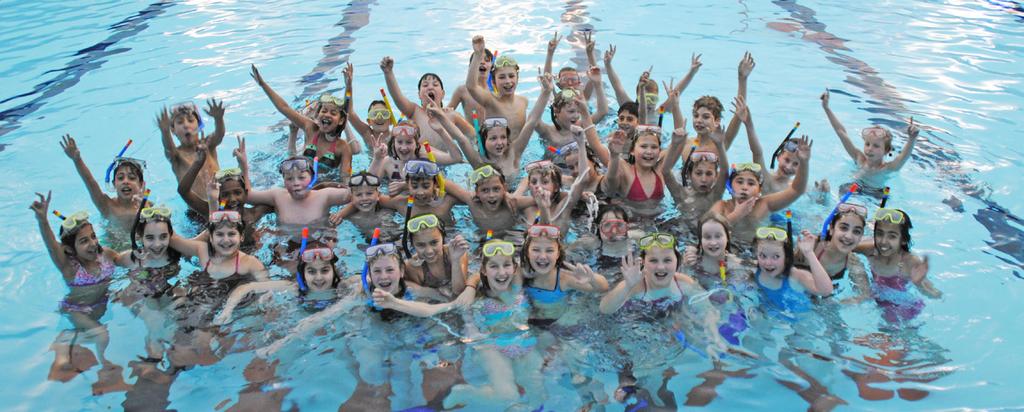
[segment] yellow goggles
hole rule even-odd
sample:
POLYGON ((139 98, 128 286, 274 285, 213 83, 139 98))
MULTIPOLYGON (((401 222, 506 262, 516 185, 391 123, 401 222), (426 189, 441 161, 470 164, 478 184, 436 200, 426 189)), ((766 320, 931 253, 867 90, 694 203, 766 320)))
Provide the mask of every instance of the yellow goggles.
POLYGON ((469 176, 469 180, 471 185, 477 184, 480 180, 488 178, 497 175, 497 171, 490 165, 485 165, 472 171, 469 176))
POLYGON ((746 171, 750 171, 756 173, 761 173, 762 169, 761 165, 757 163, 739 163, 733 165, 734 172, 746 171))
POLYGON ((170 219, 171 215, 171 209, 165 206, 158 206, 156 207, 147 207, 142 209, 140 213, 140 217, 147 220, 158 216, 170 219))
POLYGON ((518 65, 517 61, 513 58, 506 55, 502 55, 497 58, 493 64, 494 68, 515 67, 518 71, 518 65))
POLYGON ((330 94, 326 94, 321 95, 319 99, 320 103, 331 103, 336 105, 339 107, 343 106, 343 101, 340 99, 330 94))
POLYGON ((376 109, 370 110, 368 114, 368 118, 372 120, 385 120, 390 119, 391 113, 386 109, 381 109, 380 108, 376 109))
POLYGON ((659 96, 658 93, 644 93, 644 99, 647 106, 653 106, 657 104, 659 96))
POLYGON ((776 227, 759 227, 756 231, 755 235, 757 239, 774 240, 781 241, 785 242, 788 238, 787 232, 783 229, 776 227))
POLYGON ((89 216, 88 212, 84 211, 79 211, 69 216, 65 216, 61 214, 57 210, 52 213, 62 219, 63 219, 61 226, 65 231, 69 231, 73 230, 83 223, 87 223, 89 216))
POLYGON ((656 232, 640 239, 638 243, 640 250, 647 250, 653 247, 659 247, 667 249, 671 249, 675 247, 676 243, 676 239, 673 235, 666 233, 656 232))
POLYGON ((887 221, 894 224, 901 224, 905 219, 905 214, 899 210, 895 209, 887 208, 883 208, 877 210, 874 216, 874 221, 887 221))
POLYGON ((234 177, 242 175, 242 170, 236 167, 235 168, 231 168, 218 170, 215 174, 215 180, 222 180, 229 177, 234 177))
POLYGON ((409 220, 406 225, 407 229, 410 233, 416 233, 426 228, 435 228, 439 226, 440 222, 437 216, 433 214, 428 214, 416 217, 409 220))
POLYGON ((485 257, 493 257, 498 254, 510 257, 514 255, 515 249, 515 245, 510 242, 502 240, 492 240, 484 244, 482 248, 482 252, 485 257))

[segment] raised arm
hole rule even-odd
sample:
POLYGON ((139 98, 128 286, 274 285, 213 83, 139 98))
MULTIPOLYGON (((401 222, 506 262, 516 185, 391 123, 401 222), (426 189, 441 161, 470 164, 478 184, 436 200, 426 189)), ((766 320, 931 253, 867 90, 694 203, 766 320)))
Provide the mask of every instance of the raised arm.
POLYGON ((691 57, 691 66, 689 72, 677 83, 673 86, 672 91, 680 95, 683 93, 702 66, 701 58, 702 54, 693 53, 691 57))
POLYGON ((106 216, 110 213, 112 200, 105 194, 82 159, 78 148, 74 138, 68 134, 64 135, 60 144, 65 153, 73 162, 78 173, 82 179, 96 208, 100 211, 101 215, 106 216))
MULTIPOLYGON (((601 72, 599 67, 593 64, 588 71, 588 76, 589 80, 588 85, 594 85, 594 91, 596 94, 596 109, 594 113, 590 114, 590 119, 594 124, 601 120, 608 114, 609 110, 608 102, 604 92, 601 80, 601 72)), ((588 99, 589 95, 584 92, 584 99, 588 99)))
POLYGON ((832 111, 829 105, 830 97, 830 93, 827 88, 820 98, 822 102, 822 106, 836 134, 840 139, 844 148, 852 159, 859 165, 863 163, 866 158, 862 151, 851 141, 845 128, 837 117, 832 111))
MULTIPOLYGON (((451 140, 453 140, 461 151, 461 153, 474 169, 482 166, 485 162, 475 146, 465 134, 453 123, 442 109, 436 106, 429 106, 427 111, 431 118, 436 119, 441 128, 434 128, 445 143, 452 147, 451 140)), ((449 154, 456 154, 454 151, 449 154)), ((452 109, 443 109, 447 111, 452 109)))
MULTIPOLYGON (((573 182, 569 189, 569 195, 565 202, 563 202, 559 210, 556 211, 552 217, 553 221, 559 221, 564 214, 569 214, 575 206, 583 192, 586 180, 590 170, 590 163, 585 154, 581 152, 577 157, 578 161, 578 176, 573 182)), ((574 139, 581 148, 585 145, 584 134, 582 128, 574 125, 572 128, 574 139)))
POLYGON ((763 149, 760 143, 756 133, 749 108, 745 102, 745 98, 741 96, 735 96, 733 103, 733 113, 745 126, 753 161, 761 166, 763 170, 768 171, 768 165, 765 161, 763 149))
POLYGON ((604 59, 605 69, 611 85, 615 93, 617 101, 620 106, 627 102, 632 101, 632 99, 623 87, 617 74, 612 65, 612 61, 616 51, 616 47, 610 44, 608 49, 604 54, 604 59))
POLYGON ((380 67, 384 75, 389 94, 390 94, 395 105, 406 118, 413 119, 417 105, 407 99, 402 92, 400 88, 397 80, 393 72, 394 60, 389 56, 385 56, 380 63, 380 67))
POLYGON ((166 158, 173 163, 176 161, 178 153, 171 134, 171 129, 173 122, 168 109, 164 107, 156 119, 157 124, 161 134, 161 141, 164 148, 164 153, 166 158))
MULTIPOLYGON (((196 158, 190 166, 179 182, 177 189, 178 193, 190 208, 201 215, 206 214, 209 207, 209 201, 205 201, 195 194, 192 190, 194 184, 205 163, 208 151, 207 146, 201 141, 196 147, 196 158)), ((215 204, 218 199, 212 199, 215 204)))
POLYGON ((717 177, 714 188, 712 190, 712 198, 716 200, 721 199, 725 191, 725 187, 729 176, 730 169, 730 165, 728 160, 727 151, 724 146, 723 140, 724 140, 722 133, 711 132, 710 137, 716 148, 718 155, 718 164, 719 168, 717 177))
POLYGON ((635 294, 635 290, 643 281, 643 276, 640 269, 641 263, 638 257, 631 253, 622 258, 621 270, 623 275, 623 280, 608 292, 600 301, 599 310, 602 314, 611 314, 616 312, 635 294))
POLYGON ((550 75, 552 71, 553 56, 556 50, 561 38, 558 32, 556 31, 551 39, 548 43, 547 47, 547 51, 545 61, 543 69, 543 73, 550 75))
POLYGON ((50 257, 55 266, 61 271, 63 276, 66 280, 73 276, 73 272, 68 264, 68 261, 61 244, 57 240, 49 223, 48 218, 49 205, 53 193, 49 191, 45 197, 40 193, 36 193, 38 200, 34 201, 30 206, 36 217, 43 242, 46 247, 50 257))
POLYGON ((538 80, 542 87, 541 92, 534 104, 534 106, 528 115, 523 127, 520 132, 511 142, 512 153, 517 163, 528 145, 535 130, 546 108, 554 87, 552 75, 548 73, 538 75, 538 80))
POLYGON ((226 132, 226 128, 224 119, 225 109, 222 99, 221 102, 211 98, 207 100, 207 107, 204 112, 215 120, 215 129, 213 133, 207 137, 207 145, 213 150, 215 150, 223 140, 226 132))
POLYGON ((468 260, 467 255, 469 248, 468 242, 460 235, 456 235, 448 246, 450 253, 451 288, 453 297, 461 294, 466 289, 466 280, 468 269, 468 260))
POLYGON ((610 160, 608 166, 608 170, 603 182, 608 193, 620 196, 624 194, 625 181, 627 178, 625 169, 629 164, 620 157, 625 149, 626 141, 625 134, 619 130, 616 130, 609 139, 608 146, 610 154, 610 160))
MULTIPOLYGON (((583 34, 585 45, 585 51, 589 66, 593 67, 599 65, 596 56, 596 43, 593 38, 593 31, 588 30, 582 32, 583 34)), ((605 100, 605 104, 607 105, 607 99, 603 92, 603 86, 599 81, 596 83, 588 81, 583 90, 585 98, 588 102, 596 87, 601 89, 602 96, 605 100)))
MULTIPOLYGON (((810 277, 801 276, 798 278, 805 288, 810 292, 818 296, 826 296, 830 295, 834 292, 832 281, 827 272, 816 256, 814 252, 815 237, 807 230, 802 230, 798 244, 798 248, 810 268, 810 277)), ((796 269, 793 273, 799 273, 796 269)))
POLYGON ((676 161, 672 159, 679 159, 687 140, 687 134, 684 118, 684 123, 683 127, 677 128, 672 133, 670 144, 666 151, 666 155, 661 164, 661 170, 664 182, 672 195, 675 202, 679 204, 685 199, 684 188, 681 181, 675 177, 673 171, 676 161))
POLYGON ((489 91, 482 89, 478 83, 477 78, 479 75, 479 67, 484 55, 485 45, 483 36, 474 36, 472 40, 473 49, 473 53, 467 74, 465 85, 467 92, 486 110, 490 113, 494 112, 494 97, 489 91))
POLYGON ((298 125, 304 130, 311 130, 315 123, 313 120, 303 115, 294 109, 278 94, 264 80, 255 65, 251 65, 251 75, 267 96, 278 111, 292 122, 298 125))
POLYGON ((913 117, 911 117, 907 131, 908 139, 907 143, 893 161, 888 165, 888 169, 895 171, 901 169, 908 159, 909 159, 919 135, 919 128, 914 124, 913 117))
POLYGON ((800 160, 800 164, 794 179, 790 185, 781 191, 767 195, 762 198, 767 206, 772 211, 776 211, 786 207, 792 203, 804 193, 809 179, 809 160, 813 141, 808 140, 807 136, 803 136, 800 140, 797 153, 800 160))

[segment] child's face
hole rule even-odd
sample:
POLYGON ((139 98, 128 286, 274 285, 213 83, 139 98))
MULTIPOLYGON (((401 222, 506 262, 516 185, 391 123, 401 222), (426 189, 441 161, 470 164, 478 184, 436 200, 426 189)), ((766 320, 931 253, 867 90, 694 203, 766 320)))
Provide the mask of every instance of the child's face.
POLYGON ((678 262, 675 254, 672 249, 663 248, 655 246, 646 251, 643 262, 643 274, 648 283, 652 286, 657 287, 663 287, 667 286, 673 281, 678 262))
POLYGON ((404 134, 394 137, 393 147, 400 158, 407 158, 413 156, 418 144, 414 138, 404 134))
POLYGON ((579 151, 575 151, 570 153, 564 157, 564 166, 562 170, 566 172, 573 177, 578 177, 578 164, 580 153, 579 151))
POLYGON ((713 220, 707 220, 701 227, 701 240, 702 254, 709 257, 718 258, 724 256, 728 242, 728 238, 724 227, 720 222, 713 220))
POLYGON ((636 143, 634 144, 632 153, 634 157, 636 165, 647 168, 654 168, 659 160, 661 152, 661 148, 657 137, 652 134, 642 134, 637 139, 636 143))
POLYGON ((329 260, 314 259, 313 261, 305 264, 304 273, 305 281, 310 291, 315 292, 328 290, 332 286, 334 275, 334 269, 329 260))
POLYGON ((476 196, 485 208, 492 211, 496 210, 501 207, 501 203, 504 199, 506 193, 506 188, 498 176, 492 176, 479 181, 476 186, 476 196))
POLYGON ((732 185, 734 192, 734 197, 737 202, 742 202, 759 195, 761 190, 759 182, 756 176, 753 172, 745 170, 737 173, 733 178, 732 185))
MULTIPOLYGON (((372 118, 368 119, 368 123, 371 127, 375 126, 378 128, 387 128, 390 124, 390 119, 372 118)), ((387 110, 386 106, 378 103, 371 106, 369 111, 380 110, 387 110)))
POLYGON ((567 70, 559 73, 558 78, 557 86, 561 89, 577 89, 581 84, 580 78, 578 72, 574 70, 567 70))
POLYGON ((576 124, 580 119, 581 115, 576 104, 571 102, 566 104, 559 109, 555 109, 555 117, 558 122, 563 125, 571 125, 576 124))
POLYGON ((720 126, 720 119, 716 118, 711 110, 705 107, 700 107, 695 111, 695 115, 693 121, 693 126, 696 132, 700 135, 705 136, 709 134, 711 130, 717 130, 720 126))
POLYGON ((398 292, 400 285, 400 281, 403 276, 403 272, 399 264, 397 256, 392 255, 380 257, 374 260, 370 267, 370 275, 371 281, 376 289, 380 289, 392 294, 398 292))
POLYGON ((241 234, 235 226, 231 225, 216 226, 210 237, 210 241, 216 254, 222 256, 228 256, 233 254, 237 251, 241 242, 241 234))
POLYGON ((422 102, 425 103, 432 101, 441 104, 445 95, 443 88, 440 82, 436 77, 428 76, 422 80, 419 86, 419 96, 422 102))
POLYGON ((901 250, 902 234, 899 225, 886 221, 875 221, 875 233, 874 240, 876 248, 880 255, 888 257, 896 254, 901 250))
POLYGON ((770 240, 758 240, 756 248, 758 266, 762 273, 768 276, 775 276, 781 273, 785 268, 785 262, 784 243, 780 241, 770 240))
POLYGON ((417 254, 425 261, 431 263, 435 262, 442 258, 443 254, 443 238, 439 229, 435 228, 426 228, 416 233, 412 234, 412 242, 417 254))
POLYGON ((198 128, 198 122, 196 117, 191 114, 182 113, 173 118, 173 122, 172 131, 182 143, 195 143, 198 138, 197 132, 198 128))
POLYGON ((486 54, 485 54, 479 66, 479 72, 481 77, 486 78, 491 70, 492 63, 492 59, 488 58, 486 54))
POLYGON ((800 160, 796 153, 784 150, 777 158, 780 172, 785 176, 794 176, 800 166, 800 160))
POLYGON ((237 179, 227 179, 222 181, 221 186, 219 200, 225 202, 225 209, 228 210, 240 211, 244 205, 247 197, 241 181, 237 179))
POLYGON ((161 221, 149 221, 144 225, 142 240, 142 245, 146 252, 153 256, 164 256, 167 250, 171 236, 168 229, 169 222, 161 221))
POLYGON ((831 244, 840 251, 844 253, 850 253, 859 243, 863 237, 864 227, 864 220, 859 216, 854 213, 844 213, 839 216, 831 233, 831 244))
POLYGON ((559 255, 558 245, 556 241, 545 237, 540 237, 532 239, 527 252, 527 257, 532 270, 537 273, 547 273, 554 269, 559 255))
POLYGON ((485 150, 494 157, 497 158, 503 157, 507 151, 509 142, 507 128, 503 127, 492 127, 486 132, 485 146, 485 150))
POLYGON ((74 248, 76 256, 79 261, 88 262, 96 261, 102 253, 102 249, 94 230, 91 224, 86 224, 78 230, 75 236, 74 244, 74 248))
POLYGON ((309 191, 307 188, 311 180, 311 175, 309 171, 303 170, 290 169, 283 173, 284 184, 286 189, 293 199, 302 199, 307 195, 309 191))
POLYGON ((872 133, 864 136, 864 143, 863 152, 869 161, 881 161, 888 152, 889 151, 886 146, 886 138, 882 135, 878 133, 872 133))
POLYGON ((623 216, 614 211, 606 211, 601 217, 599 224, 599 233, 600 239, 604 242, 619 242, 627 239, 628 235, 628 227, 623 230, 616 230, 613 226, 612 231, 606 231, 605 229, 606 225, 604 224, 610 220, 625 220, 625 216, 623 216))
POLYGON ((432 177, 411 177, 406 180, 411 194, 416 202, 422 202, 427 203, 433 199, 435 194, 435 179, 432 177))
POLYGON ((133 169, 127 165, 123 165, 115 171, 113 182, 118 199, 123 200, 130 200, 135 196, 142 193, 144 189, 144 183, 133 169))
POLYGON ((713 188, 718 176, 718 169, 714 163, 707 161, 700 161, 695 163, 690 172, 690 181, 693 188, 697 193, 705 194, 710 193, 713 188))
POLYGON ((639 124, 639 120, 637 116, 627 111, 624 111, 618 114, 618 126, 620 130, 627 131, 631 131, 639 124))
POLYGON ((317 121, 322 131, 333 131, 341 124, 342 116, 340 108, 336 105, 332 103, 322 103, 317 115, 317 121))
POLYGON ((489 258, 482 270, 483 274, 486 278, 491 289, 497 292, 507 291, 510 287, 515 273, 515 265, 512 257, 497 254, 489 258))
POLYGON ((360 185, 352 188, 353 199, 352 201, 359 212, 372 212, 379 199, 379 194, 378 187, 370 185, 360 185))
POLYGON ((542 189, 547 190, 553 193, 555 190, 555 185, 552 179, 552 175, 548 173, 544 173, 537 171, 529 175, 529 182, 531 193, 538 193, 542 189))
POLYGON ((494 82, 496 83, 500 96, 507 96, 514 95, 518 80, 518 73, 514 67, 502 67, 494 71, 494 82))

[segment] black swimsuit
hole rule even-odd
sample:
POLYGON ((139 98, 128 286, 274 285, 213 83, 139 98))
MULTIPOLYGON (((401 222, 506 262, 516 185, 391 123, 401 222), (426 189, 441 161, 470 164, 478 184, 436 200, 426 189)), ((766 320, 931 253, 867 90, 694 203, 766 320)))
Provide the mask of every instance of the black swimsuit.
MULTIPOLYGON (((339 138, 332 142, 329 152, 320 156, 319 161, 320 166, 327 170, 336 169, 340 166, 340 160, 335 155, 338 142, 340 139, 340 135, 339 138)), ((312 144, 307 145, 303 153, 304 156, 312 158, 318 156, 318 150, 317 145, 320 133, 318 133, 314 138, 312 144)))

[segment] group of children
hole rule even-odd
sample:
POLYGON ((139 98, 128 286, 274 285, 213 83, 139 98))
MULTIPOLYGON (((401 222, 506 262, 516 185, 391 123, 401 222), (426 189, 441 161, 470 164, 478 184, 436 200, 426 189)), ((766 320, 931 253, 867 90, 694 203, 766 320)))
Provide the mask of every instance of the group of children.
MULTIPOLYGON (((590 317, 627 312, 663 320, 681 344, 707 357, 753 356, 741 346, 755 309, 770 321, 798 322, 801 314, 829 301, 854 303, 874 298, 888 322, 910 321, 924 305, 906 292, 912 283, 929 298, 941 296, 927 278, 928 260, 911 253, 911 222, 906 210, 886 207, 887 191, 874 210, 843 197, 818 231, 794 233, 791 207, 807 190, 813 141, 790 132, 766 160, 747 100, 747 80, 756 65, 748 53, 741 59, 731 120, 723 126, 723 103, 711 95, 693 101, 691 136, 679 99, 701 68, 700 54, 692 57, 690 69, 678 83, 657 85, 649 70, 640 75, 634 91, 626 90, 613 67, 614 45, 604 53, 602 70, 590 32, 583 35, 590 68, 552 70, 552 58, 561 38, 556 34, 549 43, 544 69, 537 72, 542 91, 533 104, 517 93, 521 72, 515 58, 486 49, 483 37, 474 37, 467 76, 447 104, 441 77, 428 72, 417 81, 417 104, 400 91, 392 57, 384 57, 380 64, 391 99, 370 101, 364 119, 352 102, 353 66, 344 68, 345 96, 324 95, 296 108, 275 92, 253 65, 252 78, 291 125, 287 154, 277 165, 284 187, 253 188, 244 139, 238 138, 237 167, 223 168, 216 152, 225 135, 224 103, 210 99, 205 112, 215 123, 213 134, 205 135, 200 111, 193 103, 162 110, 157 118, 163 145, 190 220, 203 225, 200 234, 188 239, 172 228, 172 209, 149 201, 145 161, 118 155, 106 170, 115 195, 105 193, 69 135, 61 141, 120 251, 101 246, 87 212, 63 215, 51 208, 49 192, 32 203, 47 250, 71 291, 59 306, 74 325, 72 341, 58 340, 56 372, 74 369, 70 358, 76 338, 95 342, 101 361, 109 337, 101 324, 117 267, 126 268, 129 285, 115 296, 145 321, 148 331, 143 362, 180 369, 217 362, 213 343, 259 294, 285 293, 309 313, 286 337, 258 350, 266 357, 323 325, 354 317, 382 329, 397 319, 461 312, 461 335, 488 376, 486 384, 456 384, 442 401, 446 407, 477 402, 542 404, 545 389, 536 373, 567 347, 562 340, 590 317), (339 249, 339 227, 367 242, 363 273, 342 273, 338 256, 358 251, 339 249), (751 157, 726 154, 742 127, 747 134, 751 157), (618 104, 616 118, 609 121, 602 74, 606 74, 618 104), (477 232, 456 233, 456 216, 467 216, 477 232), (597 307, 573 307, 575 295, 594 295, 597 307), (465 162, 473 169, 464 180, 445 172, 465 162), (263 261, 255 256, 262 247, 272 249, 273 260, 263 261), (369 158, 367 170, 351 170, 360 155, 369 158), (273 231, 258 223, 266 215, 277 216, 273 231), (194 274, 179 274, 183 261, 200 267, 194 274), (268 266, 279 266, 287 276, 271 276, 268 266), (58 232, 51 230, 51 212, 60 218, 58 232), (272 231, 288 238, 272 245, 272 231), (614 124, 602 137, 598 124, 614 124), (662 126, 667 111, 672 126, 662 126)), ((905 146, 893 157, 893 131, 877 125, 862 129, 863 147, 858 148, 831 109, 827 90, 820 98, 826 115, 857 167, 859 182, 876 182, 908 160, 920 131, 910 119, 905 146)), ((389 385, 389 379, 378 371, 390 351, 351 344, 360 379, 372 385, 389 385)), ((631 372, 622 374, 618 400, 640 395, 631 372)), ((430 400, 394 390, 393 408, 430 400)), ((589 402, 607 402, 607 396, 581 389, 589 402)))

